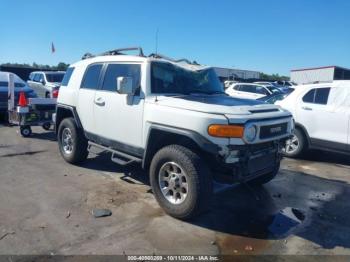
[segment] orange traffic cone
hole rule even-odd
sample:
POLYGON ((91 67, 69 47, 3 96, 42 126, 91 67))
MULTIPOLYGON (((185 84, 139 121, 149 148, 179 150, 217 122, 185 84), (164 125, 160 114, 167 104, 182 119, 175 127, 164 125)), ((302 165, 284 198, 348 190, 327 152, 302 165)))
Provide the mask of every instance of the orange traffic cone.
POLYGON ((22 90, 20 93, 18 105, 21 107, 26 107, 28 104, 27 100, 25 96, 25 94, 22 90))

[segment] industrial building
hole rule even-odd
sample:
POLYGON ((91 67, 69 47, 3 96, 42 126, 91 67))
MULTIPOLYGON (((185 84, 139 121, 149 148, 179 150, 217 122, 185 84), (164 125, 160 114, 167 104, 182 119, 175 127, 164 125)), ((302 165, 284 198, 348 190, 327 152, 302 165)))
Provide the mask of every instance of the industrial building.
POLYGON ((237 69, 227 68, 217 67, 213 67, 221 82, 222 81, 223 82, 227 80, 237 80, 241 81, 242 80, 249 80, 247 79, 259 80, 260 78, 260 72, 254 71, 237 69))
POLYGON ((298 84, 305 84, 312 83, 327 82, 335 80, 350 80, 350 69, 345 68, 337 66, 326 66, 324 67, 308 68, 291 70, 290 76, 290 80, 298 84))

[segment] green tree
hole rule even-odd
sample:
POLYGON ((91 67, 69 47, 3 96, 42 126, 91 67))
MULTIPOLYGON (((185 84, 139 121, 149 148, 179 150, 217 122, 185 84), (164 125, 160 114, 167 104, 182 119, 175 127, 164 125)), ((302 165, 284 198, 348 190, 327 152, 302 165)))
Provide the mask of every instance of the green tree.
POLYGON ((57 71, 58 70, 64 71, 67 70, 67 69, 69 66, 70 65, 63 62, 60 62, 56 67, 57 71))
POLYGON ((286 81, 290 80, 290 78, 286 76, 281 76, 278 74, 271 74, 273 75, 266 74, 261 72, 260 74, 260 78, 263 80, 270 81, 286 81))

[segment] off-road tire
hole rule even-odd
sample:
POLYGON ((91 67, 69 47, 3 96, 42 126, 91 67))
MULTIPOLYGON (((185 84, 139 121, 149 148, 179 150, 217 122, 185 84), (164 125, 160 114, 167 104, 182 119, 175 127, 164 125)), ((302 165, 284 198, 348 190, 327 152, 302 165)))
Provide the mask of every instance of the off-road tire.
POLYGON ((199 155, 184 146, 176 145, 169 145, 159 150, 153 157, 150 167, 150 181, 153 193, 160 206, 163 208, 166 213, 178 219, 187 220, 195 216, 204 211, 209 207, 213 189, 211 172, 199 155), (163 165, 169 162, 173 162, 179 165, 185 171, 188 178, 188 190, 187 195, 183 202, 179 204, 174 204, 167 200, 161 191, 159 180, 160 170, 163 165))
POLYGON ((57 138, 58 142, 59 148, 60 153, 64 160, 70 163, 75 164, 82 162, 87 159, 88 153, 87 149, 88 143, 88 142, 84 135, 83 130, 79 129, 76 124, 74 118, 65 118, 65 119, 61 121, 60 125, 59 125, 57 138), (70 154, 67 154, 63 148, 63 143, 62 134, 64 129, 66 129, 67 128, 70 130, 72 139, 72 150, 70 154))

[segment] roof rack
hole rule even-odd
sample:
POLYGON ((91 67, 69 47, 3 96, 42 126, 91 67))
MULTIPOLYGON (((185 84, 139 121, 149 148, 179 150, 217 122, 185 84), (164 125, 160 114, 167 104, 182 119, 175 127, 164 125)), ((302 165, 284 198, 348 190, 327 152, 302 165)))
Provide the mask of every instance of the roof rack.
MULTIPOLYGON (((86 53, 82 56, 82 60, 98 56, 115 55, 124 55, 126 54, 122 52, 125 51, 133 51, 137 50, 139 53, 138 55, 142 57, 144 57, 144 55, 143 51, 141 47, 129 47, 127 48, 121 48, 108 51, 105 52, 100 54, 94 55, 90 53, 86 53)), ((158 58, 170 61, 176 63, 185 62, 191 65, 200 65, 195 61, 191 62, 190 60, 182 58, 177 60, 160 54, 155 53, 151 53, 148 57, 158 58)))
POLYGON ((140 53, 137 55, 144 57, 144 55, 143 51, 141 47, 130 47, 126 48, 121 48, 108 51, 105 52, 97 55, 94 55, 90 53, 85 53, 82 57, 83 60, 89 58, 91 58, 97 56, 115 55, 124 55, 126 54, 121 52, 126 51, 134 51, 136 50, 140 53))
POLYGON ((191 65, 200 65, 195 61, 191 62, 190 60, 184 58, 175 60, 176 59, 170 58, 168 57, 160 54, 152 53, 147 57, 159 58, 171 61, 172 62, 178 63, 181 62, 185 62, 191 65))

